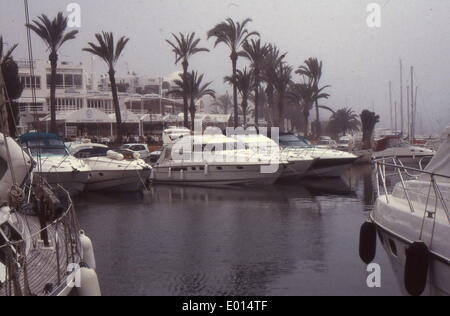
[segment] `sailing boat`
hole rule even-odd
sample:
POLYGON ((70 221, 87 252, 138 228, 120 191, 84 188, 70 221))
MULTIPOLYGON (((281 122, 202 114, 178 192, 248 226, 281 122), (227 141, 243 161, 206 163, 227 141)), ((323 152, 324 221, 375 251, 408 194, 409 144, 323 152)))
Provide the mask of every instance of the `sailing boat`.
POLYGON ((33 167, 32 158, 11 138, 7 136, 8 125, 3 77, 0 70, 0 259, 0 296, 65 296, 70 294, 76 286, 80 295, 100 295, 100 288, 95 270, 96 266, 92 243, 86 235, 79 229, 76 214, 69 194, 60 186, 54 189, 50 187, 44 178, 31 179, 33 167))

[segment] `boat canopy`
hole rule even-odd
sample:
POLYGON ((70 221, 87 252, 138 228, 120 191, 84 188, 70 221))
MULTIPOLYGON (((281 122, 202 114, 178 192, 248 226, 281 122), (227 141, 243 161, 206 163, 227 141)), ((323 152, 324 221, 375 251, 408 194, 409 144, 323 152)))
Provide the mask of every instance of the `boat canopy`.
MULTIPOLYGON (((439 150, 434 157, 426 169, 427 172, 431 172, 433 173, 450 177, 450 126, 447 127, 445 135, 446 135, 445 140, 442 144, 439 150)), ((446 180, 450 181, 450 179, 446 180)))
POLYGON ((23 135, 19 138, 19 142, 23 145, 30 147, 52 147, 65 148, 64 142, 62 138, 54 134, 48 133, 39 133, 33 132, 35 133, 28 133, 23 135))

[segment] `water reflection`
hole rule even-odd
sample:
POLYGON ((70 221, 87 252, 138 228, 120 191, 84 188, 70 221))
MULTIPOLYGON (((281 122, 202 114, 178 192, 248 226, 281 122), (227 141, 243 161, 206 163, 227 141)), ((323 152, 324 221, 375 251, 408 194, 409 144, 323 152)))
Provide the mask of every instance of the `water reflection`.
POLYGON ((340 180, 303 181, 261 188, 198 188, 178 186, 153 186, 147 194, 102 195, 98 194, 88 194, 80 198, 77 203, 81 223, 93 237, 96 247, 100 278, 105 294, 118 295, 267 295, 288 294, 292 295, 311 294, 337 294, 343 288, 335 288, 336 284, 340 284, 350 293, 358 294, 365 290, 364 271, 357 256, 357 236, 360 224, 364 221, 370 186, 366 183, 371 171, 362 171, 356 169, 340 180), (355 273, 359 268, 361 275, 355 273))

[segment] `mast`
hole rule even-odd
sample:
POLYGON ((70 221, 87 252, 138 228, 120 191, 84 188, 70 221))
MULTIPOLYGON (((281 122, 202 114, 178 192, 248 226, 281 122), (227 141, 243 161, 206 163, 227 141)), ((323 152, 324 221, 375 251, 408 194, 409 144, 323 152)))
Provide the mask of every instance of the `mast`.
POLYGON ((9 131, 8 116, 7 109, 5 89, 5 85, 3 77, 2 71, 0 71, 0 132, 5 134, 3 135, 7 135, 9 131))
POLYGON ((412 65, 410 70, 411 72, 411 115, 410 113, 411 119, 411 131, 410 138, 411 138, 413 143, 414 143, 415 133, 415 117, 414 112, 415 114, 414 90, 415 90, 414 85, 414 68, 412 65))
POLYGON ((393 131, 394 127, 394 121, 393 123, 394 115, 393 110, 392 93, 392 81, 390 81, 389 84, 389 90, 390 108, 390 113, 391 127, 391 131, 393 131))
POLYGON ((404 132, 404 113, 403 94, 403 63, 401 59, 400 60, 400 111, 401 129, 401 134, 405 133, 404 132))
POLYGON ((407 101, 406 99, 407 105, 406 103, 407 113, 407 134, 409 141, 411 137, 411 132, 410 134, 411 128, 411 124, 410 107, 410 86, 407 86, 406 93, 407 101))

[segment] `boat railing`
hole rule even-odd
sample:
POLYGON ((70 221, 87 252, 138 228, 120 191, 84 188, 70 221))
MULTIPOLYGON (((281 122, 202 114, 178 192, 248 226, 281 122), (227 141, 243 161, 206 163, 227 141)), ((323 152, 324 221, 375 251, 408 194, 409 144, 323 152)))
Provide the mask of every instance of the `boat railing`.
POLYGON ((425 215, 434 216, 439 208, 443 209, 450 224, 450 211, 448 205, 448 201, 441 188, 441 183, 449 183, 450 176, 442 175, 424 170, 421 162, 420 169, 412 167, 406 166, 396 157, 390 157, 374 160, 376 175, 376 185, 378 197, 385 199, 387 204, 391 204, 392 191, 400 185, 410 209, 411 213, 417 213, 419 205, 416 203, 414 198, 419 196, 423 198, 421 201, 425 206, 425 215), (413 187, 409 185, 409 180, 419 180, 425 182, 429 182, 428 190, 425 192, 419 192, 413 187), (434 211, 429 211, 429 207, 434 207, 434 211))
POLYGON ((39 217, 22 210, 13 215, 18 230, 23 237, 16 241, 8 241, 0 247, 0 252, 4 254, 6 271, 4 284, 0 284, 0 296, 48 296, 55 295, 68 286, 76 270, 77 265, 81 265, 82 250, 79 225, 73 203, 68 192, 60 185, 53 190, 60 198, 65 210, 48 224, 39 217))

